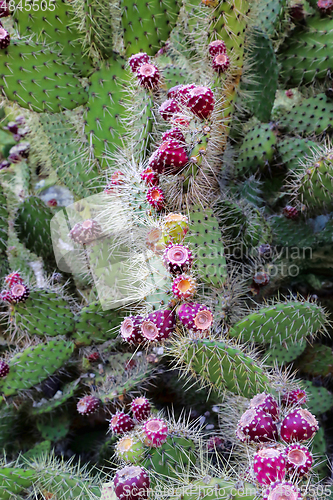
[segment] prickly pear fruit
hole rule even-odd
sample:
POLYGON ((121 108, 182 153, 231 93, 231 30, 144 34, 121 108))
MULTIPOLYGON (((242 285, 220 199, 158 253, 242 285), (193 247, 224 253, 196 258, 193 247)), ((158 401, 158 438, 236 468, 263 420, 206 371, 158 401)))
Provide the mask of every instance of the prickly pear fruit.
POLYGON ((143 426, 143 431, 145 438, 145 442, 152 447, 159 447, 166 442, 168 433, 168 427, 166 423, 162 419, 156 418, 152 418, 147 420, 143 426))
POLYGON ((123 434, 133 429, 134 427, 134 423, 131 417, 123 412, 118 412, 111 418, 109 428, 116 434, 123 434))
POLYGON ((256 453, 254 457, 254 473, 256 478, 259 483, 263 485, 267 485, 275 481, 284 479, 286 474, 286 461, 282 453, 279 449, 275 448, 263 448, 256 453))
POLYGON ((142 467, 131 465, 132 466, 127 466, 120 470, 115 474, 114 481, 115 494, 119 500, 145 500, 148 496, 150 483, 147 471, 142 467))
POLYGON ((96 397, 92 395, 87 395, 82 398, 81 398, 77 404, 77 411, 82 415, 90 415, 96 412, 99 408, 101 401, 96 397))
POLYGON ((296 409, 287 414, 281 424, 281 437, 286 443, 290 443, 294 441, 299 442, 306 441, 312 438, 319 429, 318 423, 314 415, 311 414, 308 410, 304 409, 296 409))
POLYGON ((236 434, 239 439, 243 442, 266 442, 275 440, 277 437, 277 427, 271 415, 266 413, 263 409, 258 408, 256 409, 249 409, 244 413, 238 423, 236 434))
POLYGON ((139 422, 141 422, 147 419, 150 415, 151 410, 151 406, 147 398, 143 397, 139 397, 135 399, 134 399, 131 404, 131 408, 134 418, 139 422))

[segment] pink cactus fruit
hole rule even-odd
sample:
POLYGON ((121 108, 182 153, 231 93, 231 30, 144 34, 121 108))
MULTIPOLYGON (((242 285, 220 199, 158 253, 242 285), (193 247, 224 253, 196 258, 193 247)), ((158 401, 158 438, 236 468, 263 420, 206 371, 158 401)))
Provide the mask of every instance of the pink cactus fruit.
POLYGON ((188 157, 187 153, 181 144, 175 140, 171 139, 163 142, 150 158, 148 164, 151 168, 159 173, 163 173, 164 172, 170 174, 175 174, 186 165, 188 161, 188 157))
POLYGON ((82 415, 90 415, 96 412, 99 408, 101 403, 100 399, 92 395, 86 395, 78 401, 77 406, 77 411, 82 415))
POLYGON ((188 108, 197 116, 202 119, 207 119, 211 114, 214 108, 215 102, 213 93, 211 89, 207 87, 202 86, 189 90, 189 98, 187 102, 188 108))
POLYGON ((281 424, 281 438, 287 443, 296 442, 300 442, 308 440, 312 438, 319 429, 318 423, 314 415, 311 414, 308 410, 304 409, 296 409, 287 414, 281 424))
POLYGON ((17 284, 23 284, 23 279, 20 274, 19 272, 13 272, 11 273, 5 277, 5 281, 7 285, 8 284, 10 288, 14 285, 17 284))
POLYGON ((80 222, 74 225, 69 234, 69 237, 75 242, 79 244, 87 244, 91 243, 102 236, 103 231, 102 228, 98 222, 92 219, 87 219, 82 222, 80 222))
POLYGON ((270 282, 270 278, 269 274, 263 271, 259 272, 257 272, 253 277, 253 283, 256 285, 261 286, 265 286, 270 282))
POLYGON ((140 85, 147 89, 155 89, 159 85, 160 81, 160 73, 157 67, 151 64, 146 63, 139 66, 136 74, 140 85))
POLYGON ((159 183, 159 177, 158 173, 148 166, 148 167, 143 170, 140 174, 140 175, 142 179, 146 184, 148 186, 157 186, 159 183))
POLYGON ((283 405, 288 407, 296 405, 302 405, 306 403, 308 399, 305 390, 301 389, 296 389, 296 390, 288 392, 289 393, 284 394, 281 400, 281 401, 283 405))
POLYGON ((146 238, 146 243, 147 247, 155 253, 159 254, 163 254, 164 251, 166 246, 163 235, 162 230, 159 228, 154 228, 148 232, 146 238))
POLYGON ((274 397, 270 394, 263 392, 253 397, 250 401, 250 408, 258 408, 271 415, 274 421, 279 419, 279 407, 278 403, 274 397))
POLYGON ((166 442, 168 434, 168 427, 166 423, 162 419, 156 418, 152 418, 147 420, 143 426, 143 432, 145 437, 145 441, 149 446, 154 447, 159 447, 166 442))
POLYGON ((120 171, 115 171, 111 176, 110 181, 107 185, 104 190, 104 193, 109 194, 115 194, 119 192, 117 188, 117 186, 124 184, 125 178, 124 174, 120 171))
POLYGON ((246 411, 239 420, 236 432, 236 436, 243 442, 267 442, 277 440, 277 427, 271 415, 266 413, 265 411, 259 408, 254 408, 246 411))
POLYGON ((132 72, 136 73, 139 67, 144 64, 149 64, 150 60, 149 56, 145 53, 144 52, 140 52, 131 56, 128 61, 130 67, 132 72))
POLYGON ((230 64, 230 60, 227 54, 219 54, 214 57, 214 58, 212 62, 212 66, 213 70, 219 73, 224 73, 229 68, 230 64))
POLYGON ((276 448, 263 448, 256 453, 254 457, 254 463, 253 467, 255 476, 258 482, 262 485, 267 485, 275 481, 284 479, 286 474, 286 462, 282 452, 276 448))
POLYGON ((263 496, 263 500, 302 500, 302 496, 300 491, 298 487, 291 482, 283 481, 277 481, 270 484, 269 488, 264 492, 263 496))
POLYGON ((191 275, 181 274, 174 279, 172 286, 172 291, 175 297, 176 297, 180 300, 186 300, 192 298, 196 294, 197 290, 197 282, 191 275))
POLYGON ((182 132, 178 127, 175 127, 165 132, 162 136, 162 142, 169 140, 174 140, 180 143, 185 143, 185 138, 182 132))
POLYGON ((141 331, 142 335, 146 340, 151 341, 159 341, 168 338, 170 334, 174 331, 176 324, 174 311, 168 310, 161 310, 155 311, 149 314, 146 319, 143 320, 141 326, 141 331))
POLYGON ((223 447, 224 442, 222 438, 219 436, 211 436, 207 441, 206 446, 208 451, 223 447))
POLYGON ((188 247, 183 245, 176 245, 170 244, 165 250, 163 256, 163 261, 165 266, 169 271, 171 273, 175 275, 184 273, 188 271, 192 266, 193 262, 193 258, 192 253, 188 247))
POLYGON ((317 5, 318 9, 322 14, 326 15, 332 13, 333 9, 333 1, 331 0, 318 0, 317 5))
POLYGON ((164 207, 165 199, 164 194, 161 188, 154 186, 150 188, 149 189, 147 193, 146 198, 148 202, 155 210, 160 211, 164 207))
POLYGON ((178 317, 181 322, 188 330, 198 332, 203 332, 209 330, 213 322, 213 315, 209 308, 203 304, 195 303, 185 303, 180 306, 177 310, 178 317))
POLYGON ((176 112, 177 114, 180 110, 179 106, 176 100, 174 99, 169 99, 162 103, 162 104, 159 108, 159 112, 165 121, 169 121, 176 112))
POLYGON ((7 48, 10 44, 10 35, 6 29, 1 26, 0 27, 0 49, 4 49, 7 48))
POLYGON ((11 287, 7 294, 7 300, 12 304, 23 303, 29 298, 30 292, 29 288, 24 284, 23 283, 21 284, 16 284, 11 287))
POLYGON ((148 498, 150 483, 148 472, 144 468, 137 466, 129 465, 116 472, 114 479, 114 490, 116 495, 119 500, 144 500, 148 498))
POLYGON ((142 316, 130 316, 125 318, 122 323, 120 328, 120 332, 122 337, 124 341, 128 342, 131 344, 137 345, 143 342, 143 338, 141 334, 141 324, 143 319, 142 316))
POLYGON ((216 40, 212 42, 211 42, 208 47, 209 55, 213 58, 217 55, 221 54, 225 54, 227 50, 226 47, 225 43, 221 40, 216 40))
POLYGON ((151 411, 151 406, 148 399, 144 397, 138 397, 132 401, 131 406, 132 413, 137 422, 141 422, 145 421, 150 415, 151 411))
POLYGON ((284 455, 288 472, 292 475, 296 473, 298 477, 300 477, 307 474, 311 468, 313 463, 313 457, 311 453, 306 446, 298 443, 294 443, 285 448, 284 455))
POLYGON ((4 378, 8 373, 9 373, 10 369, 9 365, 3 360, 0 360, 0 379, 4 378))
POLYGON ((6 0, 2 0, 1 2, 0 0, 0 18, 5 17, 11 16, 10 15, 10 11, 9 6, 6 0))
POLYGON ((131 431, 134 427, 134 422, 130 416, 123 412, 118 412, 111 418, 110 422, 109 427, 115 434, 123 434, 126 432, 131 431))
POLYGON ((299 214, 298 208, 288 205, 284 207, 283 211, 283 215, 288 219, 295 220, 298 218, 299 214))
POLYGON ((178 85, 169 89, 168 93, 167 94, 168 98, 173 98, 183 105, 186 105, 190 95, 190 90, 196 88, 196 84, 188 84, 186 85, 178 85))

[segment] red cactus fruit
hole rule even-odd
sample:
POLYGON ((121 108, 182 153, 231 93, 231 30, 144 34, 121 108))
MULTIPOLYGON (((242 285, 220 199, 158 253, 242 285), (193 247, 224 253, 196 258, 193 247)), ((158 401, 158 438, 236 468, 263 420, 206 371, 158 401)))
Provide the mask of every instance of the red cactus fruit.
POLYGON ((254 457, 254 473, 257 480, 261 485, 267 485, 275 481, 284 479, 286 474, 286 462, 282 452, 280 450, 272 448, 263 448, 256 453, 254 457))
POLYGON ((147 247, 155 253, 160 254, 162 254, 165 248, 165 244, 162 231, 160 228, 154 228, 147 233, 146 239, 146 243, 147 247))
POLYGON ((298 209, 295 207, 289 206, 289 205, 283 208, 283 215, 288 219, 295 220, 298 218, 299 214, 298 209))
POLYGON ((189 226, 188 225, 188 218, 182 214, 176 213, 168 213, 164 218, 164 229, 167 234, 168 238, 174 243, 178 243, 182 242, 184 238, 188 231, 189 226))
POLYGON ((333 10, 333 0, 318 0, 317 5, 318 9, 321 13, 326 15, 331 13, 333 10))
POLYGON ((141 333, 144 338, 149 341, 159 341, 168 338, 170 334, 174 331, 176 324, 175 315, 172 311, 168 310, 161 310, 155 311, 149 314, 146 319, 143 320, 141 324, 141 333))
POLYGON ((195 279, 189 275, 182 274, 174 279, 172 287, 172 292, 177 298, 181 300, 185 300, 193 297, 197 290, 197 283, 195 279))
POLYGON ((179 319, 184 326, 189 329, 197 332, 209 330, 213 322, 213 315, 209 308, 203 304, 193 303, 185 303, 180 306, 177 310, 177 314, 179 319))
POLYGON ((167 439, 168 431, 168 427, 166 423, 162 419, 156 418, 152 418, 147 420, 143 426, 143 432, 145 436, 145 442, 152 447, 158 447, 165 443, 167 439))
POLYGON ((4 49, 8 47, 10 44, 10 35, 7 30, 5 30, 1 25, 0 30, 0 49, 4 49))
POLYGON ((115 171, 111 176, 110 181, 107 185, 104 191, 107 194, 113 194, 118 192, 116 188, 116 186, 118 186, 124 184, 124 178, 125 178, 124 174, 120 171, 115 171))
POLYGON ((190 90, 189 93, 189 98, 187 104, 188 108, 197 116, 202 119, 207 119, 211 114, 214 108, 215 101, 213 93, 211 89, 207 87, 200 86, 190 90))
POLYGON ((237 437, 243 442, 266 442, 275 440, 277 437, 277 427, 270 414, 265 413, 265 411, 259 408, 254 408, 246 411, 239 420, 236 432, 237 437))
POLYGON ((171 139, 163 142, 160 146, 153 154, 150 158, 148 164, 151 168, 159 173, 163 173, 174 174, 176 173, 187 164, 188 160, 187 154, 185 150, 181 144, 175 140, 171 139))
POLYGON ((222 447, 224 442, 222 438, 218 436, 212 436, 207 440, 206 447, 208 451, 217 449, 218 448, 222 447))
POLYGON ((131 431, 134 427, 134 422, 131 417, 123 412, 118 412, 111 418, 110 422, 109 427, 115 434, 122 434, 126 432, 131 431))
POLYGON ((159 108, 159 112, 165 121, 169 121, 172 117, 174 113, 178 113, 180 110, 179 106, 176 100, 174 99, 167 99, 159 108))
POLYGON ((120 327, 120 333, 124 341, 128 342, 135 345, 139 344, 143 342, 143 338, 141 334, 141 328, 140 330, 142 320, 143 320, 142 316, 129 316, 124 319, 120 327))
POLYGON ((125 363, 125 370, 129 371, 133 369, 137 366, 137 363, 135 359, 132 358, 128 360, 125 363))
POLYGON ((168 94, 167 92, 168 98, 173 98, 177 100, 179 102, 185 106, 188 100, 190 90, 196 88, 196 84, 188 84, 186 85, 178 85, 169 89, 168 94))
POLYGON ((177 113, 176 115, 175 113, 170 121, 171 125, 175 127, 181 126, 185 128, 188 128, 190 124, 190 118, 186 115, 181 113, 177 113))
POLYGON ((69 236, 74 242, 81 244, 87 244, 91 243, 97 239, 101 236, 103 232, 101 227, 99 223, 92 219, 87 219, 81 223, 77 223, 70 231, 69 236))
MULTIPOLYGON (((10 132, 14 134, 17 134, 18 132, 19 125, 15 122, 12 121, 8 123, 6 127, 3 128, 7 129, 10 132)), ((1 16, 1 2, 0 4, 0 18, 1 16)))
POLYGON ((137 77, 140 85, 147 89, 155 89, 159 85, 160 79, 160 75, 159 71, 157 67, 151 64, 146 63, 139 66, 137 73, 137 77))
POLYGON ((270 394, 263 392, 253 397, 250 401, 250 408, 258 408, 271 415, 274 421, 279 419, 279 407, 278 403, 274 397, 270 394))
POLYGON ((223 73, 229 68, 230 64, 230 60, 227 54, 219 54, 214 57, 214 58, 212 62, 212 66, 213 70, 219 73, 223 73))
POLYGON ((150 415, 151 411, 151 406, 147 398, 143 397, 139 397, 135 399, 134 399, 131 404, 131 408, 134 418, 139 422, 145 421, 150 415))
POLYGON ((304 409, 296 409, 287 414, 281 424, 281 437, 285 442, 290 443, 294 441, 299 442, 305 441, 311 439, 319 429, 318 423, 314 415, 311 414, 308 410, 304 409))
POLYGON ((99 408, 101 401, 96 397, 92 395, 86 395, 78 401, 77 406, 77 411, 82 415, 90 415, 96 412, 99 408))
POLYGON ((312 466, 313 462, 313 457, 311 453, 306 446, 302 445, 298 443, 294 443, 285 448, 284 455, 288 472, 292 475, 295 473, 300 477, 308 473, 312 466))
POLYGON ((12 301, 10 290, 2 290, 0 294, 0 300, 6 302, 11 303, 11 299, 12 301))
POLYGON ((163 256, 163 261, 166 268, 173 274, 181 274, 187 272, 191 267, 193 263, 193 258, 192 253, 187 246, 179 245, 174 245, 170 244, 165 250, 163 256))
POLYGON ((174 140, 180 143, 185 143, 185 138, 182 132, 179 128, 175 127, 165 132, 162 136, 162 140, 163 142, 169 140, 174 140))
POLYGON ((291 482, 283 481, 277 481, 270 484, 269 488, 264 492, 263 496, 263 500, 301 500, 302 496, 300 491, 298 487, 291 482))
POLYGON ((29 289, 25 284, 21 283, 22 284, 17 284, 12 286, 9 291, 9 302, 12 304, 21 303, 25 302, 28 298, 30 294, 30 290, 29 289))
POLYGON ((142 52, 141 52, 131 56, 128 60, 129 65, 133 73, 136 73, 138 69, 141 65, 146 64, 150 62, 150 58, 146 53, 142 52))
POLYGON ((129 465, 116 472, 114 479, 114 490, 116 495, 119 500, 144 500, 148 498, 150 483, 147 471, 142 467, 131 465, 129 465))
POLYGON ((270 279, 270 275, 263 271, 261 272, 257 272, 253 277, 253 281, 255 285, 261 286, 265 286, 269 283, 270 279))
POLYGON ((8 4, 5 0, 1 0, 3 1, 0 1, 0 18, 7 17, 10 15, 10 12, 8 4))
POLYGON ((225 54, 227 50, 224 41, 220 40, 216 40, 212 42, 211 42, 208 47, 209 55, 213 58, 217 55, 221 54, 225 54))
POLYGON ((58 203, 56 199, 54 198, 51 199, 47 201, 47 205, 51 207, 57 207, 58 205, 58 203))
POLYGON ((98 352, 92 352, 94 353, 90 353, 87 357, 87 359, 91 362, 95 362, 99 360, 100 360, 100 356, 98 352))
POLYGON ((9 365, 3 360, 0 360, 0 378, 3 378, 9 373, 10 369, 9 365))
POLYGON ((150 187, 148 191, 146 197, 147 200, 150 205, 158 211, 162 209, 164 207, 164 203, 165 199, 164 194, 161 188, 157 187, 150 187))
POLYGON ((19 272, 13 272, 11 273, 5 277, 5 282, 9 285, 10 289, 13 285, 18 284, 23 284, 23 280, 19 272))
POLYGON ((159 177, 158 173, 148 166, 148 167, 143 170, 140 174, 141 177, 145 182, 148 186, 157 186, 159 183, 159 177))
POLYGON ((297 389, 295 390, 287 393, 283 395, 281 401, 284 406, 288 406, 301 405, 307 402, 308 399, 305 390, 301 389, 297 389))

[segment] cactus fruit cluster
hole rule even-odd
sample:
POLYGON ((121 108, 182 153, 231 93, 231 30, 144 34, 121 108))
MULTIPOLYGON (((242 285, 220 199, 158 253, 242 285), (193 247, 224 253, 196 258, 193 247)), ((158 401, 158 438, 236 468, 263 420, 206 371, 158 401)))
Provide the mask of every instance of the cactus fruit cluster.
POLYGON ((331 0, 119 0, 39 0, 4 0, 0 2, 0 414, 0 498, 6 500, 147 500, 176 498, 183 500, 320 500, 333 497, 332 469, 333 357, 332 353, 333 239, 333 121, 332 56, 333 4, 331 0))

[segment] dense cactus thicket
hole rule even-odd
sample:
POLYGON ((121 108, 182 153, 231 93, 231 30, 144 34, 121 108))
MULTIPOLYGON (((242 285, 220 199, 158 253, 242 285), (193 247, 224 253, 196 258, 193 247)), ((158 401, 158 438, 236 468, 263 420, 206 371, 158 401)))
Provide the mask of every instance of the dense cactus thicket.
POLYGON ((0 117, 0 439, 2 450, 0 465, 0 500, 161 500, 312 500, 333 498, 332 452, 333 368, 331 325, 333 282, 333 91, 330 72, 333 64, 333 0, 79 0, 13 0, 0 2, 0 117))

